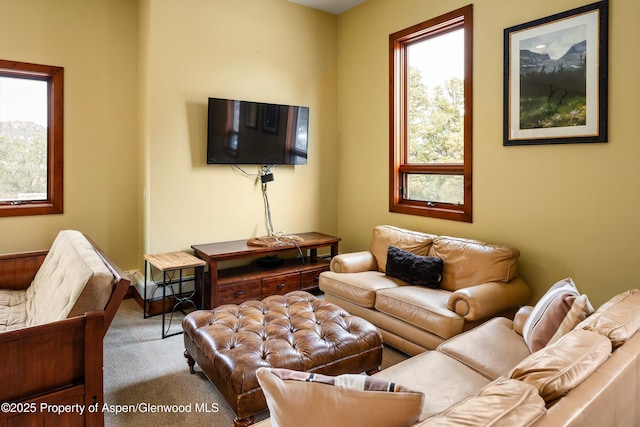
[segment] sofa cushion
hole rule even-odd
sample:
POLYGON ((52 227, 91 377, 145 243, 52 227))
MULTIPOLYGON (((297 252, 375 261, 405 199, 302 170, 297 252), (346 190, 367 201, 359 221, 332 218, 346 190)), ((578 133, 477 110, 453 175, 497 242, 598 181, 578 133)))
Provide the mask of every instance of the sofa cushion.
POLYGON ((26 292, 26 306, 27 326, 42 324, 67 318, 78 301, 80 301, 85 311, 103 309, 111 295, 115 281, 113 276, 93 247, 83 234, 74 230, 65 230, 60 232, 54 241, 46 257, 26 292), (87 300, 82 300, 81 296, 87 288, 87 300))
POLYGON ((529 349, 521 336, 513 330, 513 321, 503 317, 496 317, 475 328, 464 332, 438 345, 437 350, 459 361, 492 380, 509 375, 512 369, 530 355, 529 349))
POLYGON ((369 271, 354 273, 338 273, 327 271, 320 274, 319 285, 321 290, 347 300, 363 307, 369 308, 373 308, 375 304, 377 291, 389 288, 395 288, 403 284, 396 279, 393 279, 378 271, 369 271))
POLYGON ((440 289, 432 289, 420 286, 403 286, 401 287, 383 289, 377 292, 375 306, 377 310, 441 337, 447 339, 462 332, 464 327, 464 319, 447 308, 450 292, 440 289))
POLYGON ((433 240, 436 236, 429 234, 408 230, 386 225, 383 225, 374 227, 372 241, 370 249, 376 259, 378 266, 378 270, 384 273, 386 272, 386 268, 388 248, 391 245, 409 251, 418 255, 427 255, 432 244, 433 240))
POLYGON ((637 332, 640 327, 640 290, 636 289, 632 289, 617 295, 598 308, 598 310, 578 325, 575 329, 583 329, 593 331, 605 336, 610 339, 614 348, 616 348, 623 344, 637 332))
POLYGON ((26 291, 22 290, 18 290, 0 289, 0 332, 15 329, 21 328, 26 326, 26 291))
POLYGON ((425 392, 425 401, 420 418, 422 420, 440 413, 456 403, 476 394, 492 381, 458 361, 438 351, 426 351, 387 368, 373 375, 372 377, 389 381, 395 381, 411 389, 425 392))
POLYGON ((361 375, 342 375, 335 377, 281 369, 259 368, 256 373, 259 382, 265 395, 270 412, 272 426, 285 427, 322 427, 334 424, 336 419, 343 425, 355 426, 404 427, 414 424, 421 413, 424 400, 424 393, 415 392, 394 383, 361 375))
POLYGON ((404 281, 412 285, 425 286, 431 288, 438 288, 442 275, 443 262, 441 258, 417 255, 411 252, 389 245, 387 258, 386 271, 387 275, 404 281))
POLYGON ((551 402, 563 396, 592 374, 611 354, 612 349, 611 342, 606 337, 590 331, 582 330, 575 330, 566 334, 557 341, 530 355, 514 368, 511 374, 511 378, 520 380, 537 388, 540 394, 547 403, 551 402))
POLYGON ((518 276, 518 259, 521 253, 517 249, 504 246, 491 245, 480 241, 441 236, 434 239, 428 255, 441 258, 444 262, 442 281, 440 287, 452 291, 467 287, 489 282, 508 282, 518 276))
POLYGON ((572 329, 594 311, 586 295, 581 295, 571 278, 566 278, 554 284, 538 301, 523 326, 522 334, 531 351, 534 352, 555 341, 572 329))
POLYGON ((420 423, 420 427, 453 426, 482 427, 480 426, 507 427, 517 426, 522 427, 530 426, 546 412, 545 403, 535 388, 520 381, 506 379, 501 377, 485 387, 476 395, 468 398, 452 406, 443 412, 420 423))

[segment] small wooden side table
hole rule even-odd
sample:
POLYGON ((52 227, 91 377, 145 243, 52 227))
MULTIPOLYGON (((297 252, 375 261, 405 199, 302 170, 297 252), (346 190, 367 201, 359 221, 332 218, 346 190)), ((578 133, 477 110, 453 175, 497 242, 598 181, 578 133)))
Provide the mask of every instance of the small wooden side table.
POLYGON ((152 254, 144 255, 145 265, 145 289, 143 314, 144 318, 148 317, 147 312, 147 272, 149 271, 152 280, 157 286, 162 287, 162 338, 164 338, 182 333, 182 331, 168 334, 173 316, 177 309, 182 309, 184 304, 189 304, 195 309, 203 306, 204 298, 204 269, 206 262, 196 257, 185 252, 170 252, 172 253, 152 254), (182 286, 185 281, 183 275, 183 270, 194 268, 194 289, 188 296, 184 297, 183 294, 182 286), (167 287, 170 287, 175 303, 172 308, 169 326, 165 327, 167 292, 167 287), (161 271, 163 275, 161 283, 153 280, 153 274, 150 270, 154 267, 161 271), (173 284, 178 284, 178 294, 174 293, 173 284), (199 307, 196 301, 196 296, 200 289, 199 307), (176 271, 178 271, 179 278, 176 280, 174 276, 176 271))

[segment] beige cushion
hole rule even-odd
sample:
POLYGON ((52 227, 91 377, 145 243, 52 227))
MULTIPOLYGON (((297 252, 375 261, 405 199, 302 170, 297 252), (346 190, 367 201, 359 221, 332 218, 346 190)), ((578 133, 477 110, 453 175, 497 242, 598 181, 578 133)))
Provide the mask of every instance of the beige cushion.
POLYGON ((546 412, 545 403, 535 388, 520 381, 499 378, 482 389, 478 395, 470 397, 439 414, 422 422, 419 426, 435 427, 440 426, 444 427, 461 426, 471 427, 476 426, 511 427, 515 426, 522 427, 530 426, 546 412))
POLYGON ((22 290, 9 290, 2 289, 0 292, 0 332, 8 330, 18 329, 26 326, 26 291, 22 290))
POLYGON ((452 291, 467 287, 489 282, 508 282, 518 276, 518 260, 520 253, 517 249, 504 246, 493 245, 478 241, 441 236, 435 238, 428 255, 444 259, 444 265, 440 287, 452 291))
POLYGON ((373 237, 370 249, 374 256, 377 262, 379 271, 386 272, 386 266, 388 247, 391 245, 416 254, 424 256, 428 254, 434 238, 438 236, 385 225, 374 227, 373 233, 373 237))
POLYGON ((378 271, 366 271, 355 273, 346 273, 324 272, 320 274, 319 285, 320 289, 324 292, 338 296, 366 308, 373 308, 375 304, 377 291, 388 288, 394 288, 407 284, 397 279, 393 279, 378 271))
POLYGON ((448 309, 448 303, 450 292, 440 289, 433 289, 421 286, 403 286, 401 287, 383 289, 377 292, 376 297, 375 308, 379 311, 404 321, 419 328, 430 332, 442 338, 447 339, 462 332, 464 327, 464 319, 459 315, 448 309))
POLYGON ((589 376, 605 361, 609 358, 612 350, 611 342, 605 337, 594 332, 583 330, 575 330, 568 333, 554 343, 532 354, 515 367, 511 374, 511 378, 520 380, 537 388, 540 394, 547 403, 563 396, 589 376))
POLYGON ((91 244, 82 233, 74 230, 64 230, 59 233, 29 288, 26 292, 26 306, 27 326, 42 324, 67 318, 72 313, 81 314, 89 310, 103 309, 113 290, 114 280, 113 276, 91 244), (74 310, 75 304, 79 302, 79 310, 74 310), (82 295, 86 288, 87 293, 82 295))
POLYGON ((579 324, 576 328, 588 330, 596 332, 607 337, 611 340, 613 347, 616 348, 624 343, 637 332, 640 327, 640 290, 636 289, 631 289, 614 297, 604 304, 594 313, 579 324))
POLYGON ((335 377, 279 369, 259 368, 256 373, 259 382, 265 395, 271 418, 271 425, 275 427, 323 427, 335 424, 338 419, 341 425, 376 427, 405 427, 416 423, 421 412, 425 395, 400 387, 389 387, 386 381, 373 379, 364 375, 343 375, 335 377), (389 389, 396 389, 400 391, 378 391, 380 385, 387 385, 389 389))
POLYGON ((538 301, 523 326, 522 334, 531 351, 534 352, 555 341, 572 329, 594 311, 586 295, 581 295, 571 278, 566 278, 554 284, 538 301))
POLYGON ((521 336, 513 330, 513 322, 509 319, 502 317, 496 317, 475 328, 462 333, 444 342, 438 346, 437 350, 446 354, 451 357, 456 359, 492 380, 504 376, 508 376, 512 369, 530 355, 529 349, 521 336))

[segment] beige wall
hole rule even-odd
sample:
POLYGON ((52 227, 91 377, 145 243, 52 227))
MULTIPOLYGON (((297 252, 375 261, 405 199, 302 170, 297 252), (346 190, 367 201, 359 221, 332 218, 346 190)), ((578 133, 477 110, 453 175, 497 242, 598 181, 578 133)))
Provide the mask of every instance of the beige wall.
MULTIPOLYGON (((274 167, 275 181, 267 185, 274 230, 289 233, 309 231, 336 233, 336 179, 333 174, 336 157, 336 59, 337 20, 335 16, 297 5, 284 0, 161 0, 143 0, 141 4, 141 56, 145 57, 141 125, 146 169, 144 181, 145 251, 158 252, 190 249, 191 244, 240 239, 265 235, 263 200, 260 185, 231 166, 206 166, 207 98, 218 97, 310 106, 309 160, 306 166, 274 167)), ((246 166, 245 171, 257 174, 257 167, 246 166)))
POLYGON ((468 4, 467 0, 370 0, 339 17, 338 89, 340 182, 338 197, 338 233, 343 239, 342 252, 368 248, 373 225, 385 223, 433 233, 476 238, 518 247, 521 251, 521 273, 538 296, 557 280, 571 275, 582 292, 587 293, 596 305, 617 292, 637 285, 637 266, 640 260, 640 227, 638 223, 640 207, 640 146, 638 142, 637 121, 640 84, 636 76, 640 61, 636 51, 640 33, 640 3, 635 0, 616 0, 610 4, 609 143, 523 147, 502 146, 503 70, 503 29, 586 4, 580 0, 560 0, 552 2, 532 2, 528 0, 484 0, 474 2, 474 160, 473 164, 474 222, 470 224, 388 213, 388 34, 468 4))
POLYGON ((0 56, 5 59, 65 66, 65 214, 0 219, 0 252, 46 248, 60 228, 78 228, 88 233, 125 269, 141 268, 142 253, 188 249, 192 244, 265 235, 261 187, 229 166, 205 165, 206 98, 212 96, 309 105, 311 109, 310 154, 308 166, 274 168, 275 181, 268 186, 275 230, 292 233, 313 230, 341 235, 343 252, 368 248, 373 225, 386 223, 434 233, 476 238, 516 246, 522 250, 522 275, 533 287, 537 297, 555 281, 571 275, 597 305, 614 293, 633 286, 638 261, 640 168, 635 165, 640 156, 635 127, 640 84, 635 75, 640 66, 635 44, 640 38, 640 4, 633 0, 617 0, 610 5, 609 143, 510 148, 502 146, 502 29, 585 4, 579 0, 532 2, 525 0, 481 0, 474 5, 474 223, 468 224, 388 213, 388 34, 469 3, 461 0, 371 0, 338 17, 281 0, 55 0, 0 0, 0 56))
POLYGON ((0 55, 1 59, 64 66, 64 214, 56 215, 0 218, 0 253, 48 248, 60 229, 71 228, 83 231, 95 241, 123 268, 134 268, 141 253, 136 222, 138 211, 136 200, 138 158, 137 145, 137 117, 138 81, 136 73, 137 57, 137 4, 128 0, 22 0, 0 0, 0 55))

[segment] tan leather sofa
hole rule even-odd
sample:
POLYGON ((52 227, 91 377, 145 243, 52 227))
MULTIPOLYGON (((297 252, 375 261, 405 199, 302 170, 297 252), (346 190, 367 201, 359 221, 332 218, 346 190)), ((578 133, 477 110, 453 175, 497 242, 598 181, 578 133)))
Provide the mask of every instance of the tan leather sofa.
POLYGON ((386 225, 374 227, 370 250, 343 254, 334 257, 331 262, 331 271, 321 273, 318 286, 325 294, 325 299, 343 308, 350 313, 368 320, 380 329, 384 342, 412 355, 435 348, 443 341, 499 315, 513 316, 517 308, 527 303, 530 297, 530 287, 518 276, 518 259, 520 254, 517 249, 473 240, 427 234, 386 225), (390 245, 420 256, 438 257, 444 261, 440 286, 436 289, 420 286, 415 286, 386 274, 388 249, 390 245))
MULTIPOLYGON (((425 397, 420 416, 413 426, 427 427, 442 426, 513 426, 632 427, 640 425, 640 336, 637 332, 640 327, 640 290, 634 289, 614 297, 559 339, 531 354, 520 331, 532 307, 524 307, 513 320, 498 317, 444 342, 435 349, 410 358, 372 376, 377 379, 396 382, 412 390, 423 392, 425 397)), ((263 427, 271 425, 271 419, 256 424, 263 427)), ((328 418, 335 413, 325 407, 328 418)), ((339 420, 334 420, 333 425, 340 425, 339 420)))
POLYGON ((77 230, 63 230, 57 236, 49 250, 14 253, 0 255, 0 354, 3 365, 0 371, 0 401, 4 405, 0 415, 0 426, 14 425, 104 426, 103 412, 99 409, 103 403, 103 338, 129 286, 129 280, 124 278, 124 274, 93 242, 77 230), (71 409, 60 414, 43 409, 43 405, 68 405, 71 409))

